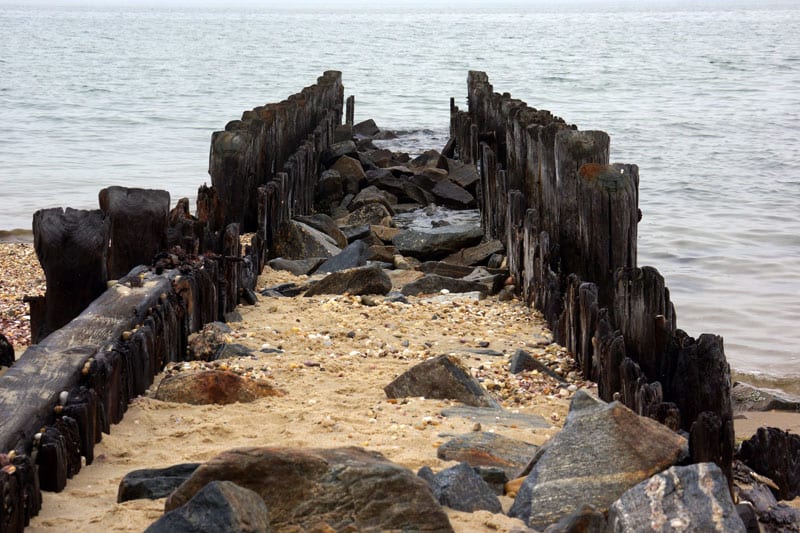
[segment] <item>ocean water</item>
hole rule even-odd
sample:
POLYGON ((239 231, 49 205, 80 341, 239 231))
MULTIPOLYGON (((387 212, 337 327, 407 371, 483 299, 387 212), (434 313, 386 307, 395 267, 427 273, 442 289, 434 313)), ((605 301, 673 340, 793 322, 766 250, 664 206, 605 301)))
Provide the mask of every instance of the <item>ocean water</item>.
POLYGON ((655 265, 665 276, 677 309, 679 327, 694 335, 709 331, 724 336, 727 357, 736 371, 785 389, 800 392, 800 65, 800 9, 791 2, 640 2, 536 3, 515 7, 438 7, 435 0, 425 7, 392 8, 375 5, 357 9, 283 9, 184 7, 0 7, 0 230, 29 229, 35 209, 58 206, 96 208, 98 190, 111 184, 169 189, 173 198, 194 197, 198 186, 207 181, 210 134, 255 105, 278 101, 312 83, 326 69, 342 70, 347 93, 356 96, 356 121, 373 117, 381 127, 408 132, 402 139, 410 149, 441 148, 447 137, 450 96, 463 107, 468 69, 486 70, 497 91, 511 93, 534 107, 548 109, 584 129, 600 129, 610 133, 612 161, 639 164, 641 177, 640 265, 655 265))

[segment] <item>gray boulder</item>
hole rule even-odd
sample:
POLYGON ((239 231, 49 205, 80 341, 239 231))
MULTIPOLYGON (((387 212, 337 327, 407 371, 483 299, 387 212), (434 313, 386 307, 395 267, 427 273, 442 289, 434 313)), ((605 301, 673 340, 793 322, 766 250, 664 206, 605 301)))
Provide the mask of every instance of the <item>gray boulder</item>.
POLYGON ((314 296, 322 294, 342 294, 347 293, 354 295, 379 294, 383 295, 388 293, 392 286, 390 278, 379 266, 368 266, 349 269, 331 273, 315 283, 310 287, 304 296, 314 296))
POLYGON ((371 138, 377 135, 380 131, 373 119, 368 119, 354 125, 352 129, 353 130, 353 134, 364 138, 371 138))
POLYGON ((463 231, 426 232, 415 230, 406 230, 394 238, 393 243, 403 255, 408 255, 423 259, 439 259, 459 250, 479 243, 483 237, 483 231, 479 228, 471 228, 463 231))
POLYGON ((287 259, 305 259, 313 257, 331 257, 339 253, 340 249, 332 238, 320 231, 301 222, 293 221, 286 221, 278 225, 274 239, 274 245, 270 255, 287 259))
POLYGON ((381 454, 354 447, 326 449, 273 448, 240 448, 225 452, 205 463, 167 499, 165 506, 167 511, 180 507, 209 482, 216 480, 228 480, 257 493, 269 509, 271 527, 277 530, 314 531, 427 531, 448 532, 453 531, 446 516, 426 482, 407 469, 389 461, 381 454))
POLYGON ((504 245, 498 240, 491 240, 475 246, 463 249, 443 259, 444 262, 460 265, 473 266, 486 263, 493 254, 504 252, 504 245))
POLYGON ((368 246, 364 241, 358 240, 348 245, 338 254, 326 260, 317 268, 316 273, 321 274, 330 273, 362 266, 366 263, 368 246))
POLYGON ((348 156, 355 155, 357 151, 356 144, 351 140, 344 140, 333 144, 332 144, 320 154, 320 160, 324 166, 329 166, 343 156, 348 156))
POLYGON ((258 493, 228 481, 219 481, 213 480, 196 492, 191 499, 182 506, 165 513, 161 518, 146 529, 146 533, 266 533, 271 531, 269 509, 258 493))
POLYGON ((385 387, 384 390, 388 398, 420 397, 457 400, 469 406, 501 408, 499 404, 454 356, 441 355, 416 365, 399 376, 385 387))
POLYGON ((314 213, 316 214, 295 217, 296 220, 322 232, 330 237, 339 248, 344 248, 348 243, 347 238, 331 217, 323 213, 314 213))
POLYGON ((647 531, 677 532, 696 531, 728 533, 745 532, 745 527, 733 504, 725 475, 715 463, 699 463, 686 466, 675 466, 655 475, 626 491, 609 509, 609 528, 612 532, 647 531))
POLYGON ((359 192, 352 201, 349 207, 351 210, 355 210, 361 207, 371 204, 378 203, 383 205, 391 215, 395 215, 392 206, 397 204, 397 197, 390 193, 380 189, 373 185, 370 185, 359 192))
POLYGON ((336 222, 340 227, 347 226, 378 225, 392 226, 391 214, 385 206, 379 203, 370 203, 362 206, 354 210, 345 216, 338 218, 336 222))
POLYGON ((731 390, 732 404, 734 412, 755 411, 765 411, 776 410, 800 412, 800 398, 785 393, 781 391, 770 389, 758 388, 743 382, 735 382, 731 390))
POLYGON ((580 509, 573 513, 564 517, 556 523, 546 528, 544 533, 608 533, 608 524, 604 513, 600 512, 590 505, 584 505, 580 509))
POLYGON ((522 519, 531 527, 541 529, 576 511, 585 503, 603 512, 626 491, 640 482, 673 465, 688 454, 686 440, 666 427, 651 419, 639 416, 619 402, 606 403, 589 396, 585 391, 578 391, 573 398, 563 429, 547 443, 532 465, 532 469, 523 483, 509 512, 510 516, 522 519))
POLYGON ((431 476, 424 471, 420 477, 428 481, 439 503, 456 510, 466 512, 472 512, 480 510, 484 510, 494 513, 502 513, 502 507, 496 494, 492 489, 471 466, 464 462, 443 470, 431 476))

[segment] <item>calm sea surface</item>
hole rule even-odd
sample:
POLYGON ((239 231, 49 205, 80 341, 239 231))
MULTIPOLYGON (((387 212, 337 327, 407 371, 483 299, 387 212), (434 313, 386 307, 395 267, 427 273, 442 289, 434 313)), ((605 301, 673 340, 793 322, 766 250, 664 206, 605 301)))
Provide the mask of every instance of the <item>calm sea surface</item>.
POLYGON ((602 129, 612 136, 612 160, 639 164, 641 177, 640 265, 655 265, 665 276, 678 310, 678 326, 694 335, 709 331, 724 336, 727 356, 735 370, 800 393, 800 8, 762 2, 653 4, 631 8, 593 3, 591 8, 437 9, 394 10, 372 6, 358 11, 263 11, 253 10, 0 7, 0 230, 29 229, 35 209, 59 206, 96 208, 98 189, 112 184, 169 189, 173 198, 194 197, 198 186, 206 180, 210 135, 249 108, 282 99, 311 83, 326 69, 342 70, 347 93, 356 95, 356 121, 373 117, 382 127, 410 131, 409 146, 442 148, 447 135, 450 95, 463 107, 468 69, 486 70, 496 89, 553 112, 584 129, 602 129))

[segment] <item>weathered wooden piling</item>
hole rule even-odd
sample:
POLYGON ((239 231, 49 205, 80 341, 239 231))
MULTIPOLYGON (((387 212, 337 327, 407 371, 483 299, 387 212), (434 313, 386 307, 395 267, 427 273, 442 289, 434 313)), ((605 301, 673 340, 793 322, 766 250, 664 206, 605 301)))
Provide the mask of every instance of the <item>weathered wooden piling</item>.
POLYGON ((35 247, 47 277, 47 297, 30 301, 38 314, 32 325, 37 340, 0 379, 0 450, 16 468, 0 471, 0 532, 21 532, 41 507, 41 490, 60 491, 85 462, 92 464, 94 445, 122 419, 130 400, 143 393, 167 363, 185 358, 188 335, 233 311, 240 299, 250 299, 277 226, 294 214, 309 212, 313 203, 319 154, 332 143, 334 132, 341 120, 343 93, 340 72, 326 72, 316 84, 280 103, 254 109, 212 137, 210 170, 215 186, 199 188, 196 216, 191 215, 185 198, 170 212, 168 192, 114 187, 101 190, 99 211, 43 210, 34 215, 35 247), (241 235, 244 228, 258 230, 242 253, 241 235), (121 278, 107 289, 108 278, 121 278))
POLYGON ((555 340, 565 345, 574 355, 585 376, 598 382, 600 396, 607 401, 617 398, 636 411, 675 428, 691 431, 694 460, 714 459, 730 477, 733 441, 729 370, 719 336, 702 335, 697 341, 676 328, 675 312, 662 276, 652 267, 637 268, 638 176, 636 165, 609 164, 609 137, 602 131, 581 131, 548 112, 532 108, 508 95, 495 93, 484 72, 472 72, 467 76, 468 111, 461 111, 451 102, 451 136, 455 141, 454 153, 481 168, 480 195, 481 221, 486 238, 504 238, 512 273, 519 281, 524 299, 542 312, 553 331, 555 340))

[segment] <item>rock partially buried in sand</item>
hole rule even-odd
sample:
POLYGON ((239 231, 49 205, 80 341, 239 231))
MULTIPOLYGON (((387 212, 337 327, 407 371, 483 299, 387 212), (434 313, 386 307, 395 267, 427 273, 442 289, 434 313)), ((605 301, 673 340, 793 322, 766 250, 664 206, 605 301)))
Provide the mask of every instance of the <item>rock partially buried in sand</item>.
POLYGON ((212 481, 203 487, 184 505, 163 515, 159 520, 146 529, 146 533, 210 533, 233 532, 266 533, 270 531, 270 514, 266 505, 257 493, 229 481, 212 481))
POLYGON ((380 268, 376 266, 369 266, 349 269, 331 273, 311 286, 304 296, 314 296, 324 294, 341 294, 348 293, 352 295, 381 294, 386 294, 392 289, 392 284, 388 275, 380 268))
POLYGON ((284 393, 273 386, 264 379, 250 379, 226 370, 188 370, 167 376, 162 380, 155 394, 157 400, 196 405, 242 403, 252 402, 260 398, 272 396, 279 396, 284 393))
POLYGON ((687 455, 687 444, 685 439, 654 420, 639 416, 619 402, 606 403, 591 397, 585 391, 579 391, 574 395, 564 428, 545 445, 524 482, 509 512, 509 516, 523 519, 530 527, 541 529, 576 511, 581 504, 590 504, 602 512, 631 487, 674 464, 687 455))
POLYGON ((500 404, 493 398, 489 394, 461 363, 455 356, 441 355, 413 367, 399 376, 384 388, 387 398, 420 397, 457 400, 467 405, 478 407, 490 407, 500 409, 500 404))
POLYGON ((266 448, 243 448, 227 451, 204 464, 166 500, 165 510, 169 511, 181 506, 209 482, 215 480, 228 480, 258 493, 269 509, 271 527, 276 530, 292 527, 317 530, 380 531, 392 530, 403 531, 440 532, 444 533, 453 531, 447 516, 437 502, 427 484, 407 469, 389 461, 381 454, 354 447, 327 449, 266 448))
POLYGON ((117 499, 117 503, 138 499, 160 499, 169 495, 189 477, 199 467, 201 463, 185 463, 164 468, 152 469, 143 469, 132 471, 125 475, 119 485, 117 499))
POLYGON ((484 510, 494 513, 502 513, 502 507, 499 500, 493 490, 469 464, 463 462, 434 474, 426 471, 427 467, 423 468, 418 475, 429 483, 436 497, 441 504, 456 510, 466 512, 472 512, 480 510, 484 510))
POLYGON ((538 446, 490 432, 474 432, 458 436, 440 446, 437 451, 437 458, 448 461, 459 461, 468 463, 471 467, 482 466, 492 466, 501 468, 506 474, 508 479, 514 479, 521 476, 523 471, 538 450, 538 446))

